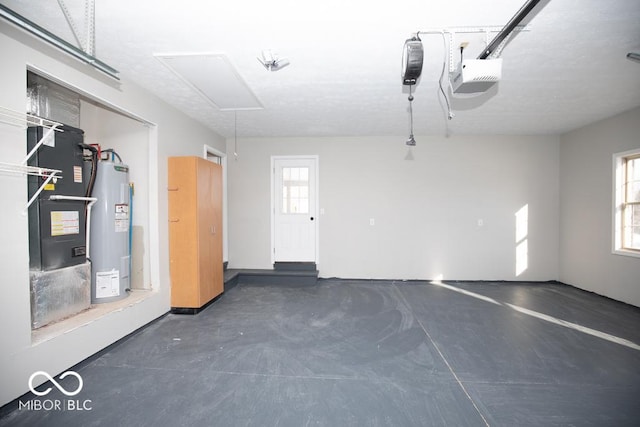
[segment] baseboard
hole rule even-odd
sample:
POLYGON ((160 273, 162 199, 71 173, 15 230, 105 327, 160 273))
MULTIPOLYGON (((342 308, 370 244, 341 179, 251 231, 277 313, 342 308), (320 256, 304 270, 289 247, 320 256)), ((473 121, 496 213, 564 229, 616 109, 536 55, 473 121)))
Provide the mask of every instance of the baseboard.
POLYGON ((217 296, 202 306, 198 308, 190 307, 171 307, 170 313, 174 314, 183 315, 195 315, 199 313, 204 310, 216 301, 222 296, 224 292, 217 296))

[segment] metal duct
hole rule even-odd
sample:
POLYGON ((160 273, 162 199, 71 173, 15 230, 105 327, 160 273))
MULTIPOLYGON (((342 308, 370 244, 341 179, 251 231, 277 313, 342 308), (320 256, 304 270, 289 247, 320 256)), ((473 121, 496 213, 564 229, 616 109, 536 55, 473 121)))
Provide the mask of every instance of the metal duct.
POLYGON ((86 53, 59 37, 40 26, 13 11, 5 6, 0 4, 0 16, 10 22, 22 29, 51 44, 59 49, 81 61, 90 65, 101 71, 114 79, 119 80, 118 71, 94 57, 86 53))

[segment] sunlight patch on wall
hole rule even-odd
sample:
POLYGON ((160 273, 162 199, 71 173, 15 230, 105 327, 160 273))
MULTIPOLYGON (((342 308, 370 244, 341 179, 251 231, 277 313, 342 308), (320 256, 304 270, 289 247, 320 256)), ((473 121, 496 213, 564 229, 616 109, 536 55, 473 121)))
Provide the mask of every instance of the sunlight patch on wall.
POLYGON ((515 272, 516 276, 520 276, 528 267, 528 203, 515 213, 516 220, 515 223, 515 241, 516 245, 515 254, 516 259, 515 272))

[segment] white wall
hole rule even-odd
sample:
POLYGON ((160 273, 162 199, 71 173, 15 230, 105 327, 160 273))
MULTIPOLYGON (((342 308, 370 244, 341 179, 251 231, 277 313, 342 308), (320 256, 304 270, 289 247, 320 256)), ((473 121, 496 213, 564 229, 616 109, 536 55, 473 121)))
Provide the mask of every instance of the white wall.
POLYGON ((595 123, 562 136, 560 145, 561 163, 561 208, 560 281, 635 305, 640 307, 640 258, 612 254, 613 176, 613 154, 640 148, 640 107, 612 118, 595 123))
MULTIPOLYGON (((430 279, 441 276, 447 279, 554 280, 558 277, 559 192, 558 177, 559 143, 556 137, 477 136, 473 137, 417 137, 418 144, 413 150, 414 161, 404 160, 408 149, 401 137, 251 139, 243 138, 238 141, 239 160, 229 159, 229 206, 230 268, 270 268, 270 155, 319 154, 320 207, 326 212, 319 217, 320 261, 318 265, 321 277, 394 279, 430 279), (527 237, 529 250, 528 269, 516 276, 516 213, 526 204, 529 211, 527 237), (375 226, 369 226, 369 218, 375 218, 375 226), (484 226, 478 227, 478 219, 484 220, 484 226)), ((233 141, 229 139, 227 152, 233 152, 233 141)))
MULTIPOLYGON (((27 200, 26 177, 0 173, 0 184, 2 188, 3 207, 0 211, 0 231, 3 243, 0 247, 0 376, 0 406, 28 391, 28 378, 34 371, 43 370, 53 375, 61 372, 168 311, 170 297, 167 212, 167 157, 171 155, 201 155, 204 143, 224 151, 225 146, 222 138, 141 89, 124 81, 117 82, 43 44, 2 21, 0 25, 0 50, 3 59, 0 68, 0 106, 19 111, 25 111, 27 66, 34 67, 90 96, 158 125, 149 129, 149 197, 150 283, 156 291, 143 302, 103 317, 67 333, 35 345, 31 341, 28 262, 28 242, 27 217, 21 212, 27 200)), ((26 154, 24 129, 0 123, 0 161, 19 163, 26 154)))

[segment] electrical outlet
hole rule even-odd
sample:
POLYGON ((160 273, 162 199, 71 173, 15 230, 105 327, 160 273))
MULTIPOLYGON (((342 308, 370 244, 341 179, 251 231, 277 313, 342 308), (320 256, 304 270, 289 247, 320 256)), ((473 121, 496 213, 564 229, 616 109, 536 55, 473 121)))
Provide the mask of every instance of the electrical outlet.
POLYGON ((375 224, 375 220, 374 218, 370 218, 369 221, 370 226, 374 226, 375 224))

